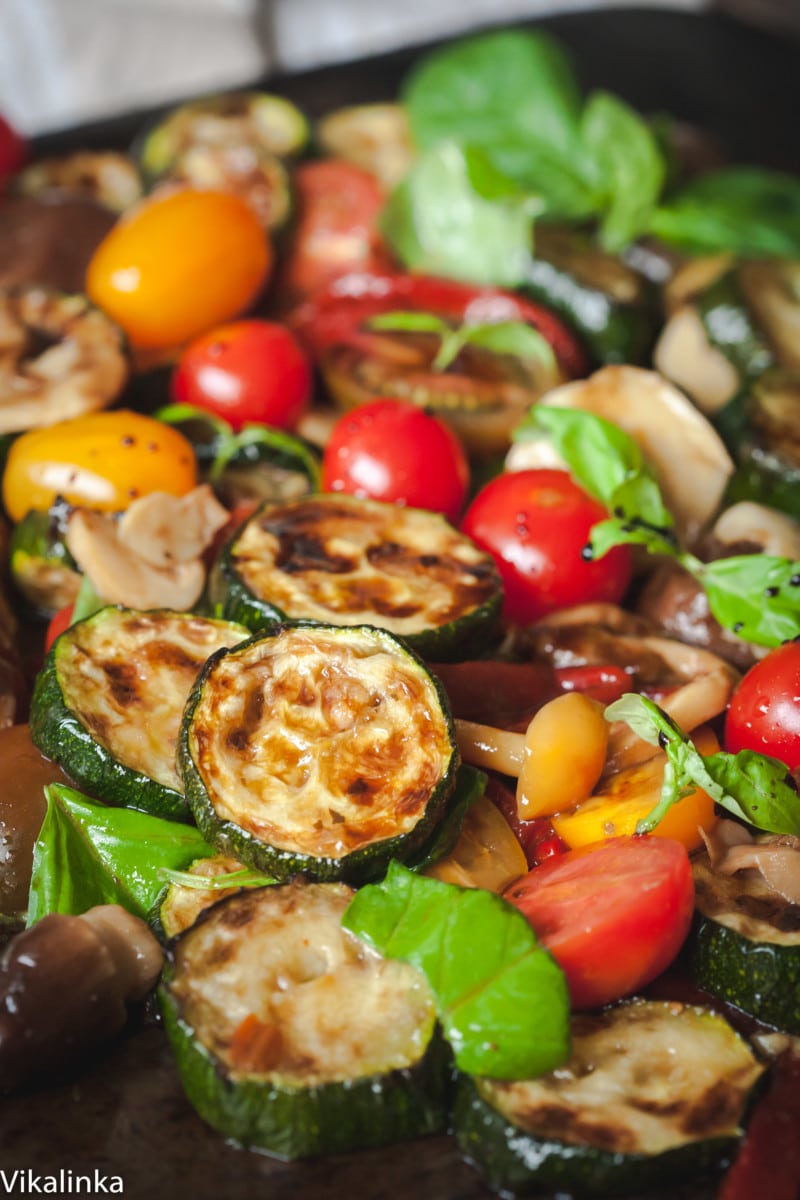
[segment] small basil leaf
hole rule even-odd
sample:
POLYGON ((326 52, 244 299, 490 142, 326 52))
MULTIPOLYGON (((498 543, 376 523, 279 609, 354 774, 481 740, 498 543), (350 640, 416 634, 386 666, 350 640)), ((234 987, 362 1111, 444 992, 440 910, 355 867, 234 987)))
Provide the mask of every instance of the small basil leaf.
POLYGON ((590 97, 584 109, 581 128, 582 141, 595 170, 599 187, 605 192, 600 231, 601 244, 612 254, 622 249, 647 228, 653 208, 661 193, 665 176, 666 164, 655 137, 646 122, 620 99, 606 92, 597 92, 590 97))
POLYGON ((718 621, 744 639, 759 645, 775 647, 800 635, 800 587, 791 581, 800 578, 800 562, 768 555, 738 555, 699 565, 695 573, 706 591, 711 611, 718 621))
POLYGON ((479 324, 465 326, 466 342, 488 349, 497 354, 512 355, 535 362, 546 368, 555 369, 557 362, 553 348, 541 332, 523 322, 511 321, 488 324, 479 324))
POLYGON ((718 803, 757 828, 771 833, 800 835, 800 796, 791 784, 788 770, 785 764, 768 756, 745 750, 734 755, 722 752, 706 757, 705 765, 710 775, 724 792, 718 803))
POLYGON ((538 945, 534 932, 521 913, 494 894, 478 889, 463 889, 415 874, 393 861, 384 881, 361 888, 344 914, 343 925, 387 956, 411 963, 425 974, 436 1000, 438 1014, 461 1071, 505 1079, 531 1078, 561 1065, 569 1053, 569 1001, 564 975, 549 954, 538 945))
POLYGON ((696 253, 710 253, 729 250, 745 255, 795 257, 800 253, 800 180, 782 173, 744 167, 709 173, 686 186, 670 201, 655 209, 650 217, 649 230, 658 237, 696 253))
POLYGON ((424 153, 392 194, 381 217, 382 232, 407 268, 480 284, 494 284, 513 287, 524 281, 531 258, 533 219, 542 210, 541 200, 510 185, 499 199, 498 173, 480 150, 447 141, 424 153))
POLYGON ((32 881, 29 898, 28 924, 32 924, 50 912, 80 914, 96 904, 118 903, 136 915, 145 919, 163 890, 163 868, 183 870, 195 860, 215 853, 196 828, 128 809, 103 806, 67 786, 53 784, 46 788, 47 812, 34 848, 32 881))
POLYGON ((380 331, 415 332, 429 332, 442 335, 449 331, 450 327, 447 322, 435 314, 422 311, 391 311, 376 315, 367 322, 368 328, 380 331))
POLYGON ((771 757, 748 751, 731 754, 723 751, 707 756, 701 755, 691 740, 661 708, 648 698, 634 694, 627 694, 605 709, 606 720, 622 720, 644 740, 665 750, 669 766, 664 777, 661 799, 654 809, 637 826, 637 833, 651 833, 670 807, 696 786, 702 788, 721 806, 762 831, 797 835, 800 831, 800 796, 791 784, 787 767, 771 757))

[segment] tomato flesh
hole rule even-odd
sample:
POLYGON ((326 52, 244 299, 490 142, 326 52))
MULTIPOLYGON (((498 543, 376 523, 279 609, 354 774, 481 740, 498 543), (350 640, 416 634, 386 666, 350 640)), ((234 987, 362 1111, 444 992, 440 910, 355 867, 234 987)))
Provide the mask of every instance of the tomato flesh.
POLYGON ((769 755, 785 763, 791 771, 800 767, 800 642, 794 641, 776 648, 746 673, 731 698, 725 726, 725 747, 732 753, 749 750, 769 755))
POLYGON ((689 930, 695 903, 691 868, 687 852, 679 842, 664 838, 622 837, 556 857, 538 866, 504 892, 505 898, 522 911, 541 940, 565 972, 574 1008, 596 1007, 635 992, 662 973, 675 958, 689 930))
POLYGON ((172 379, 171 388, 174 402, 192 405, 221 416, 238 432, 245 423, 261 423, 278 429, 293 429, 307 406, 311 391, 312 375, 309 361, 290 331, 280 324, 258 320, 236 322, 215 329, 192 342, 182 354, 172 379))
POLYGON ((494 557, 503 580, 505 595, 504 613, 511 622, 530 623, 556 609, 582 603, 621 600, 627 589, 633 567, 630 546, 618 546, 598 560, 588 561, 582 555, 593 525, 609 516, 604 508, 574 483, 565 470, 533 469, 502 474, 489 482, 473 500, 462 521, 462 530, 494 557))
POLYGON ((342 417, 335 426, 324 452, 322 471, 323 489, 441 512, 455 522, 461 512, 469 483, 469 468, 465 453, 457 437, 445 423, 408 402, 389 399, 378 399, 342 417))

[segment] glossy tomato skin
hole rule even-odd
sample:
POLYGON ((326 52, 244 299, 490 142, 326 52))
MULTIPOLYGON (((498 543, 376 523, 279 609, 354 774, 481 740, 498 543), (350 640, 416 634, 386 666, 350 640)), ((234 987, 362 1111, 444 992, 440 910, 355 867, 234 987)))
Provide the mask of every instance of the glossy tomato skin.
POLYGON ((511 622, 530 623, 556 609, 581 603, 622 600, 630 580, 633 560, 629 546, 616 547, 597 561, 587 561, 581 556, 594 524, 608 517, 606 510, 574 483, 566 472, 552 469, 533 469, 502 474, 489 482, 472 501, 462 521, 463 531, 494 557, 503 580, 505 592, 504 614, 511 622))
POLYGON ((777 758, 793 770, 800 768, 800 641, 793 641, 778 647, 749 669, 740 682, 731 699, 726 719, 724 742, 726 749, 733 753, 747 749, 777 758))
POLYGON ((253 302, 267 280, 273 253, 257 216, 243 200, 229 193, 182 188, 154 194, 120 220, 96 249, 88 267, 86 289, 92 300, 121 326, 135 348, 161 350, 175 347, 238 315, 253 302))
POLYGON ((336 424, 324 452, 321 484, 326 491, 337 491, 378 500, 401 503, 442 513, 452 521, 457 519, 463 506, 469 483, 469 468, 465 452, 457 437, 444 422, 406 401, 390 399, 378 399, 343 416, 336 424))
POLYGON ((693 879, 688 855, 681 843, 667 838, 621 837, 552 858, 509 887, 503 896, 525 914, 538 936, 565 972, 574 1008, 592 1008, 632 994, 661 974, 676 957, 690 928, 694 907, 693 879))
POLYGON ((0 116, 0 187, 6 178, 22 167, 28 156, 27 145, 25 140, 10 124, 6 119, 0 116))
POLYGON ((192 446, 179 431, 143 414, 122 410, 93 413, 48 427, 32 430, 16 439, 10 449, 3 478, 3 501, 11 520, 20 521, 30 509, 46 511, 58 495, 71 503, 111 512, 124 510, 138 497, 157 490, 181 497, 197 484, 197 464, 192 446))
POLYGON ((213 330, 190 343, 181 356, 172 378, 172 395, 175 402, 193 405, 222 417, 238 432, 246 423, 261 423, 280 429, 293 429, 308 404, 312 383, 312 373, 308 359, 289 330, 280 324, 261 320, 247 320, 232 323, 213 330))

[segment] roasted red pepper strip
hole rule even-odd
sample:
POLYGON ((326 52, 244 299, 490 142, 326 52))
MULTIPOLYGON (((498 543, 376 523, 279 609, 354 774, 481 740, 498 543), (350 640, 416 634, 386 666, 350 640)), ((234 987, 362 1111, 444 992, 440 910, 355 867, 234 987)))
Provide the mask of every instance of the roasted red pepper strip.
POLYGON ((717 1200, 755 1200, 762 1197, 771 1200, 797 1200, 800 1195, 800 1054, 787 1052, 776 1061, 769 1089, 755 1110, 736 1160, 725 1178, 717 1200))
POLYGON ((554 672, 557 682, 563 691, 579 691, 605 704, 609 704, 620 698, 624 693, 632 690, 631 676, 620 666, 610 665, 591 665, 555 668, 554 672))

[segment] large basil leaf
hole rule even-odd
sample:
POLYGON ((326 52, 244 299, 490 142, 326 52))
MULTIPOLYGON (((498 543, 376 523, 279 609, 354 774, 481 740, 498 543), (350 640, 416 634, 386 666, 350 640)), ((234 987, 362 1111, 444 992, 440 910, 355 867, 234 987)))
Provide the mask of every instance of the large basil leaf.
POLYGON ((717 171, 701 177, 680 190, 670 201, 663 204, 652 213, 649 228, 655 235, 695 253, 709 253, 728 250, 751 256, 768 255, 791 257, 800 255, 800 179, 784 174, 754 168, 742 167, 717 171))
POLYGON ((580 137, 581 94, 568 57, 555 41, 543 34, 520 31, 502 31, 462 40, 428 57, 411 73, 402 91, 414 140, 425 151, 445 140, 454 140, 482 149, 499 170, 525 188, 538 192, 549 210, 564 216, 582 216, 592 210, 592 188, 583 173, 580 137))
POLYGON ((463 889, 415 874, 393 861, 385 880, 360 889, 342 918, 345 927, 389 957, 409 962, 424 972, 433 991, 443 1029, 454 1050, 456 1064, 466 1072, 506 1079, 532 1078, 560 1065, 569 1054, 569 999, 564 974, 538 942, 532 929, 521 913, 494 894, 478 889, 463 889))
POLYGON ((46 788, 47 812, 34 849, 32 882, 29 897, 28 924, 34 923, 50 912, 79 914, 98 904, 116 903, 145 919, 165 886, 163 869, 183 870, 195 860, 215 853, 196 828, 128 809, 104 806, 63 785, 54 784, 46 788))
POLYGON ((390 198, 382 214, 382 231, 398 257, 410 269, 479 284, 493 284, 512 288, 524 282, 531 260, 534 216, 542 209, 541 201, 499 172, 481 149, 448 141, 423 153, 390 198))

